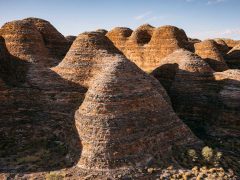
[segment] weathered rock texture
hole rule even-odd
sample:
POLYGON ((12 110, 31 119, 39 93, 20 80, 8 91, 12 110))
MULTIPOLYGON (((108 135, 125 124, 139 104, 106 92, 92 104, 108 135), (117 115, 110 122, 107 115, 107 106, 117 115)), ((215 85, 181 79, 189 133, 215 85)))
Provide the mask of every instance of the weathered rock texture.
POLYGON ((89 86, 88 83, 91 78, 100 71, 102 64, 102 59, 110 54, 122 54, 119 50, 115 48, 111 41, 108 40, 102 33, 98 32, 87 32, 79 35, 73 43, 70 49, 67 54, 63 60, 58 66, 52 69, 66 79, 75 83, 78 83, 87 87, 89 86))
POLYGON ((239 111, 240 104, 239 97, 240 99, 239 88, 240 79, 239 70, 229 70, 222 72, 218 72, 214 73, 208 65, 201 59, 192 53, 182 50, 178 50, 173 53, 164 59, 161 66, 153 71, 152 75, 154 75, 162 84, 166 89, 172 101, 174 109, 181 119, 185 121, 197 135, 201 136, 205 133, 219 136, 220 134, 224 135, 235 136, 240 132, 239 122, 240 118, 239 111), (221 129, 221 133, 217 133, 221 129))
POLYGON ((80 156, 81 147, 79 144, 79 138, 75 129, 73 116, 76 109, 82 103, 86 89, 78 84, 75 84, 63 79, 57 74, 51 70, 40 64, 29 63, 22 59, 15 57, 8 53, 5 47, 4 38, 0 38, 0 99, 1 103, 0 110, 0 121, 1 125, 0 130, 0 172, 22 171, 36 171, 51 170, 71 166, 80 156))
POLYGON ((173 26, 164 26, 159 28, 155 28, 147 24, 138 27, 134 32, 130 29, 126 28, 116 28, 108 32, 106 35, 114 44, 117 48, 123 52, 126 57, 135 63, 141 68, 146 71, 150 71, 154 69, 159 65, 161 60, 165 57, 170 54, 175 50, 180 48, 184 48, 191 49, 192 44, 188 42, 188 38, 183 30, 173 26))
POLYGON ((222 39, 227 45, 230 49, 234 47, 235 46, 240 43, 240 41, 238 40, 226 39, 222 39))
POLYGON ((211 107, 208 106, 209 97, 210 93, 206 90, 207 84, 211 82, 214 79, 212 75, 213 71, 207 63, 202 59, 196 55, 186 50, 181 49, 176 51, 165 58, 161 61, 161 65, 151 73, 154 77, 158 79, 167 91, 172 101, 173 106, 175 111, 179 116, 182 119, 194 130, 202 129, 201 127, 204 123, 203 121, 208 114, 207 112, 211 111, 211 107))
POLYGON ((66 36, 65 38, 68 42, 70 45, 71 46, 74 41, 77 37, 78 36, 68 35, 70 36, 66 36))
POLYGON ((226 57, 226 61, 229 67, 233 69, 240 69, 240 42, 239 44, 235 46, 227 53, 226 57))
POLYGON ((224 40, 218 38, 213 40, 216 42, 217 47, 219 51, 222 55, 225 59, 225 57, 226 55, 230 49, 227 44, 226 44, 224 40))
POLYGON ((58 59, 62 60, 62 59, 65 55, 67 52, 69 48, 68 42, 62 34, 52 25, 47 21, 42 19, 34 18, 28 18, 23 20, 29 22, 34 25, 41 34, 43 38, 45 46, 49 51, 50 55, 55 58, 58 59))
POLYGON ((57 65, 59 61, 63 58, 69 48, 69 44, 67 40, 48 22, 44 20, 35 18, 29 18, 22 20, 14 21, 6 23, 0 30, 0 35, 5 39, 7 48, 10 53, 15 56, 25 61, 32 63, 36 63, 47 66, 52 66, 57 65))
MULTIPOLYGON (((212 104, 215 105, 215 110, 210 117, 212 121, 212 125, 218 127, 218 129, 215 129, 215 134, 216 132, 218 136, 232 136, 239 137, 240 133, 240 70, 226 70, 228 71, 214 73, 215 81, 216 79, 215 85, 219 87, 219 91, 217 95, 217 103, 212 104)), ((209 130, 211 131, 208 133, 213 133, 214 135, 214 131, 209 130)))
POLYGON ((82 142, 83 148, 80 160, 78 164, 79 167, 90 171, 109 174, 134 172, 137 168, 142 168, 148 165, 152 161, 168 158, 171 153, 171 148, 175 145, 187 145, 199 143, 199 142, 187 127, 176 115, 163 96, 152 84, 148 75, 143 72, 134 64, 121 55, 103 58, 102 60, 105 64, 101 73, 96 75, 92 80, 92 83, 87 93, 84 101, 75 115, 77 128, 82 142))
POLYGON ((202 58, 216 71, 223 71, 228 69, 228 67, 224 60, 224 59, 217 47, 218 47, 217 43, 215 41, 211 40, 205 40, 205 41, 198 43, 194 44, 195 52, 198 55, 202 58))

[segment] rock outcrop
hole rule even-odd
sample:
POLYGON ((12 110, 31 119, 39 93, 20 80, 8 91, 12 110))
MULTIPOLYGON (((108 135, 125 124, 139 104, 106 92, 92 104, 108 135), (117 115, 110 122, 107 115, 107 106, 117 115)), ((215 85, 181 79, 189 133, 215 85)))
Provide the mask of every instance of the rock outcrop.
POLYGON ((109 175, 131 173, 139 173, 138 168, 142 169, 150 163, 161 159, 162 161, 171 154, 171 148, 176 145, 182 145, 186 146, 192 144, 199 144, 198 140, 176 115, 163 96, 152 84, 149 80, 149 76, 143 72, 134 64, 121 55, 107 57, 102 60, 105 64, 101 72, 92 79, 90 87, 81 106, 75 114, 76 124, 83 148, 78 167, 91 172, 105 173, 109 175))
POLYGON ((226 57, 226 61, 228 65, 231 69, 240 69, 240 42, 239 44, 235 46, 227 53, 226 57))
POLYGON ((211 93, 206 88, 208 83, 209 83, 214 79, 212 75, 213 71, 209 65, 202 59, 196 55, 186 50, 180 49, 171 54, 165 58, 161 61, 161 65, 151 73, 154 77, 158 79, 167 91, 170 97, 175 111, 179 116, 183 120, 196 132, 201 131, 201 125, 204 125, 204 121, 208 115, 207 112, 211 111, 211 107, 209 107, 208 99, 211 93))
MULTIPOLYGON (((80 34, 74 42, 66 56, 60 64, 52 69, 54 71, 65 79, 74 83, 79 84, 88 88, 90 85, 89 83, 93 77, 101 72, 108 64, 103 60, 107 58, 111 57, 117 54, 119 55, 122 54, 104 34, 100 32, 87 32, 80 34)), ((171 104, 170 100, 165 91, 159 83, 152 77, 148 77, 149 80, 158 91, 164 96, 165 100, 171 104)))
POLYGON ((230 49, 234 47, 235 46, 240 43, 240 41, 239 40, 227 39, 222 39, 227 45, 230 49))
POLYGON ((215 109, 209 118, 212 120, 212 126, 217 127, 215 131, 209 130, 209 133, 214 135, 223 136, 232 136, 239 137, 240 133, 240 70, 226 70, 228 71, 214 73, 215 80, 215 84, 212 84, 219 88, 219 92, 216 94, 217 98, 217 102, 213 104, 215 107, 215 109))
POLYGON ((28 62, 40 64, 46 66, 52 66, 57 65, 60 60, 64 57, 66 53, 69 48, 69 44, 67 40, 48 22, 44 20, 35 18, 26 18, 28 19, 14 21, 4 24, 0 30, 0 34, 5 40, 8 51, 14 56, 28 62))
POLYGON ((224 59, 217 47, 218 47, 217 43, 215 41, 211 40, 206 40, 199 43, 194 44, 195 52, 198 55, 206 61, 213 69, 213 70, 218 71, 223 71, 228 69, 228 67, 224 60, 224 59))
POLYGON ((191 43, 188 42, 188 38, 183 30, 173 26, 166 26, 155 28, 147 24, 138 27, 133 33, 132 30, 127 28, 116 28, 108 32, 106 35, 114 44, 117 48, 123 52, 126 57, 138 65, 142 69, 146 71, 150 71, 154 69, 159 65, 161 60, 165 57, 170 54, 175 50, 180 48, 184 48, 191 49, 191 43))
POLYGON ((175 111, 183 121, 187 123, 196 134, 201 138, 205 134, 216 136, 224 135, 231 136, 235 136, 240 133, 239 121, 240 117, 239 112, 240 103, 239 98, 240 98, 239 89, 240 77, 239 70, 229 70, 221 72, 214 72, 205 61, 193 54, 187 51, 182 50, 178 50, 165 58, 159 68, 153 71, 152 75, 153 75, 160 81, 167 91, 172 101, 173 107, 175 111), (217 132, 221 129, 221 133, 217 132))
POLYGON ((98 32, 87 32, 79 35, 73 43, 70 49, 61 63, 57 66, 52 69, 59 74, 64 78, 75 83, 78 83, 87 87, 89 86, 88 83, 93 76, 99 72, 99 69, 102 65, 102 59, 111 54, 121 54, 119 50, 115 48, 111 41, 108 40, 102 33, 98 32))
POLYGON ((62 60, 63 58, 66 54, 69 48, 69 46, 68 42, 62 34, 49 22, 45 20, 37 18, 29 18, 22 20, 28 22, 34 25, 41 34, 43 38, 44 42, 45 45, 48 50, 51 57, 62 60))
POLYGON ((219 51, 222 55, 225 59, 225 57, 226 55, 230 49, 227 44, 226 44, 224 40, 218 38, 213 40, 216 42, 217 47, 219 51))
POLYGON ((45 47, 43 39, 41 34, 31 23, 23 21, 11 21, 13 22, 6 23, 0 30, 0 34, 5 40, 7 49, 12 55, 17 57, 25 61, 33 63, 37 63, 45 65, 45 64, 49 65, 53 59, 49 56, 47 48, 45 47))
POLYGON ((68 42, 70 46, 71 46, 74 41, 77 37, 78 36, 68 35, 70 36, 66 36, 65 38, 68 42))
MULTIPOLYGON (((74 116, 75 110, 79 107, 83 100, 86 89, 78 84, 75 84, 63 79, 57 74, 43 65, 28 62, 24 59, 20 59, 8 53, 5 47, 4 39, 0 37, 0 99, 1 103, 0 110, 0 121, 1 125, 0 130, 0 171, 3 172, 24 172, 52 170, 72 166, 80 156, 81 148, 79 144, 79 139, 74 124, 74 116)), ((12 33, 13 38, 12 43, 15 39, 12 33)))

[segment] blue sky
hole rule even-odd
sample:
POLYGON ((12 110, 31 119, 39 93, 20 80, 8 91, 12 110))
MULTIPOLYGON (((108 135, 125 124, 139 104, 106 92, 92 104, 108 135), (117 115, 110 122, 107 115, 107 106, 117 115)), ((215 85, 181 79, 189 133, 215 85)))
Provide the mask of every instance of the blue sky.
POLYGON ((117 0, 35 0, 0 0, 0 27, 6 22, 27 17, 36 17, 45 19, 49 21, 64 35, 77 35, 82 32, 87 31, 92 31, 101 28, 109 30, 117 26, 129 27, 133 29, 144 23, 148 23, 156 27, 164 25, 173 25, 184 29, 188 36, 202 39, 219 37, 223 37, 236 39, 240 39, 240 0, 117 0))

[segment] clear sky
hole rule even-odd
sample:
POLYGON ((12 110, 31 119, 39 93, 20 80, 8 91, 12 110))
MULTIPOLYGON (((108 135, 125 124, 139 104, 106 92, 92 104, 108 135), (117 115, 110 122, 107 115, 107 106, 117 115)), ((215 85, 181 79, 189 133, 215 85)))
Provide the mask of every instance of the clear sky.
POLYGON ((148 23, 156 27, 164 25, 173 25, 184 29, 188 36, 202 39, 218 37, 223 37, 236 39, 240 39, 240 0, 0 0, 0 27, 6 22, 27 17, 36 17, 45 19, 49 21, 64 35, 77 35, 82 32, 87 31, 92 31, 101 28, 109 30, 117 26, 129 27, 133 29, 144 23, 148 23))

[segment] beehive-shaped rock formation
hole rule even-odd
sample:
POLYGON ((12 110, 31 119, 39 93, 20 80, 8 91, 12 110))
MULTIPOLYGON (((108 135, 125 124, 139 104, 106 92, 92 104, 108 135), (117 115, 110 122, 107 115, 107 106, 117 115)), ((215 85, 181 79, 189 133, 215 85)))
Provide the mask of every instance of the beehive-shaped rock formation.
POLYGON ((11 21, 13 22, 6 23, 0 30, 0 35, 2 35, 5 40, 7 49, 12 55, 17 57, 25 61, 30 62, 44 64, 49 64, 51 60, 51 59, 45 46, 42 37, 41 33, 37 30, 35 26, 28 22, 22 21, 11 21))
POLYGON ((62 59, 66 54, 69 48, 69 44, 65 37, 49 22, 45 20, 37 18, 29 18, 22 20, 28 22, 34 25, 41 34, 43 37, 44 42, 45 46, 48 50, 51 56, 51 57, 62 60, 62 59))
POLYGON ((240 69, 240 44, 238 44, 229 51, 226 56, 226 61, 229 67, 233 69, 240 69))
POLYGON ((188 42, 188 38, 183 30, 173 26, 164 26, 159 28, 155 28, 147 24, 138 27, 133 33, 130 29, 124 28, 116 28, 111 31, 109 31, 106 35, 114 44, 117 48, 123 52, 125 56, 135 63, 141 68, 146 71, 150 71, 157 67, 160 63, 161 59, 172 53, 175 50, 181 48, 190 48, 191 44, 188 42))
POLYGON ((84 101, 78 110, 75 115, 76 123, 83 147, 81 157, 78 166, 83 169, 88 170, 92 172, 96 171, 100 173, 126 173, 137 168, 142 168, 148 165, 150 161, 158 160, 157 158, 163 159, 169 157, 171 149, 174 145, 185 145, 194 144, 199 142, 187 127, 176 115, 169 104, 164 99, 163 95, 153 87, 149 80, 148 75, 143 72, 134 64, 121 55, 103 59, 106 65, 101 72, 95 76, 87 93, 84 101))
POLYGON ((29 19, 20 20, 9 22, 3 25, 3 26, 0 30, 0 35, 5 39, 7 48, 10 53, 14 56, 28 62, 32 63, 36 63, 47 66, 52 66, 57 65, 59 61, 63 58, 70 46, 69 42, 48 22, 44 20, 35 18, 27 18, 29 19))
POLYGON ((213 69, 213 70, 218 71, 223 71, 228 69, 228 67, 224 60, 224 59, 217 47, 217 43, 215 41, 211 40, 205 40, 205 41, 198 43, 194 44, 195 52, 198 55, 206 61, 213 69))
MULTIPOLYGON (((218 72, 214 73, 215 80, 215 86, 219 88, 219 90, 217 94, 216 93, 217 98, 217 102, 215 105, 216 110, 212 113, 210 118, 214 120, 211 125, 218 127, 216 130, 220 131, 217 134, 220 136, 230 135, 231 136, 239 137, 240 131, 240 70, 235 69, 237 70, 229 70, 222 72, 218 72)), ((212 133, 214 132, 209 132, 212 133)))
POLYGON ((63 77, 73 82, 78 83, 84 85, 88 87, 88 83, 89 79, 91 79, 93 75, 97 74, 102 64, 102 59, 112 54, 121 54, 120 51, 115 48, 111 41, 108 40, 102 33, 98 32, 87 32, 79 35, 73 43, 70 49, 67 54, 63 60, 58 66, 52 69, 63 77))
POLYGON ((75 84, 63 79, 57 74, 43 65, 27 62, 12 55, 8 52, 3 38, 0 37, 0 100, 1 104, 0 109, 0 122, 1 126, 0 131, 0 143, 1 147, 0 158, 0 171, 20 171, 22 172, 27 171, 48 170, 70 166, 79 158, 81 147, 78 143, 79 139, 75 130, 74 121, 74 116, 75 110, 79 107, 83 100, 86 89, 78 84, 75 84), (37 160, 30 161, 32 156, 37 160), (65 158, 66 154, 68 159, 65 158))
POLYGON ((161 61, 161 65, 157 69, 152 72, 152 75, 158 79, 167 91, 172 101, 172 103, 176 113, 180 116, 180 118, 190 125, 190 127, 194 130, 200 127, 207 114, 208 111, 210 111, 209 107, 208 98, 211 93, 206 88, 208 83, 214 80, 213 75, 212 76, 213 71, 207 63, 202 59, 198 56, 186 50, 180 49, 169 55, 161 61))

